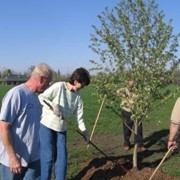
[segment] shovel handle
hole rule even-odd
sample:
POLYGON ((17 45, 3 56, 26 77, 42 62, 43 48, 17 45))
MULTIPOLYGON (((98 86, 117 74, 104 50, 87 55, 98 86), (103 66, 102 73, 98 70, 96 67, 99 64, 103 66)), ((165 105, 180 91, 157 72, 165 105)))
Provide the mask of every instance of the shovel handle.
POLYGON ((44 103, 52 110, 53 110, 53 108, 47 101, 43 100, 44 103))
MULTIPOLYGON (((89 143, 93 146, 100 152, 102 153, 100 154, 103 154, 106 158, 111 160, 114 161, 114 160, 107 155, 101 150, 90 140, 89 139, 89 143)), ((127 169, 126 169, 120 164, 121 167, 124 171, 126 174, 128 172, 127 169)), ((84 136, 80 131, 76 130, 80 135, 84 137, 84 136)))
POLYGON ((173 147, 171 146, 164 156, 160 163, 159 164, 156 168, 155 170, 149 179, 149 180, 153 180, 152 179, 159 168, 164 161, 171 151, 173 147))
MULTIPOLYGON (((107 156, 102 150, 100 150, 90 139, 88 143, 92 145, 100 152, 101 152, 101 155, 102 153, 105 157, 109 158, 108 154, 107 156)), ((82 136, 83 136, 84 139, 85 137, 82 132, 78 131, 79 130, 75 130, 82 136)))

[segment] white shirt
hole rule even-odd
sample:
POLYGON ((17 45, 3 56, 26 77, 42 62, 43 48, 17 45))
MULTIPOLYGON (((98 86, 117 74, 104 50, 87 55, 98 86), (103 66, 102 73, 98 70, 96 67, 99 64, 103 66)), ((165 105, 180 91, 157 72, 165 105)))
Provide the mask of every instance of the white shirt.
POLYGON ((60 132, 66 131, 67 127, 67 121, 71 115, 75 115, 74 116, 77 121, 79 129, 82 131, 86 130, 83 117, 83 103, 79 91, 75 92, 70 91, 67 87, 65 82, 58 82, 56 83, 55 83, 47 89, 41 94, 39 96, 40 102, 42 103, 43 107, 41 122, 42 124, 51 129, 60 132), (46 105, 43 101, 44 100, 47 102, 51 105, 55 104, 59 104, 60 106, 60 110, 64 119, 61 119, 61 117, 57 117, 50 108, 50 107, 46 105))

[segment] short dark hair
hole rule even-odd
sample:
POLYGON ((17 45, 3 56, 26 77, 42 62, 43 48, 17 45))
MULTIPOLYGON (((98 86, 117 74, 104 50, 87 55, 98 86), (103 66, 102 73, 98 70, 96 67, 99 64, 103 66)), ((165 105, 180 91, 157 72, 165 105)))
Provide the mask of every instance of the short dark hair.
POLYGON ((72 74, 69 79, 69 83, 73 85, 74 85, 74 82, 75 80, 82 84, 82 85, 86 86, 90 84, 90 75, 89 73, 85 68, 81 67, 79 68, 77 68, 72 74))

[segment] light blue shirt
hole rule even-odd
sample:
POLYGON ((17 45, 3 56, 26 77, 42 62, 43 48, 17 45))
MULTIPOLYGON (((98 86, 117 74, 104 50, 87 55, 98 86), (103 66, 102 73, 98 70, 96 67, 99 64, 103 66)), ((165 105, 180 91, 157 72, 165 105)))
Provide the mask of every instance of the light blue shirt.
MULTIPOLYGON (((5 121, 11 125, 10 130, 11 136, 12 134, 13 146, 17 156, 21 158, 21 160, 22 166, 27 167, 28 164, 39 159, 39 129, 40 119, 42 111, 42 108, 38 98, 37 94, 28 89, 24 84, 15 87, 10 90, 4 97, 2 102, 2 106, 0 116, 0 120, 4 120, 5 121)), ((1 141, 0 139, 0 163, 5 164, 3 165, 9 166, 9 158, 1 141)))

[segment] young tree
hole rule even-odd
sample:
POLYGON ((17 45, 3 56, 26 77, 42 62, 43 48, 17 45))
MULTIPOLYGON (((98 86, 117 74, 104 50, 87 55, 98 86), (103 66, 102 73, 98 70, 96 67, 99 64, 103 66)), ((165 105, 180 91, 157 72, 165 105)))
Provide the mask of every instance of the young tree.
MULTIPOLYGON (((155 0, 121 0, 114 8, 110 10, 107 8, 98 16, 101 25, 100 29, 93 25, 94 34, 91 34, 91 43, 90 48, 99 55, 100 59, 98 60, 91 60, 92 66, 92 71, 96 72, 96 76, 94 79, 94 84, 100 97, 106 96, 113 111, 120 114, 120 107, 121 99, 116 94, 116 90, 128 80, 129 76, 136 81, 135 92, 138 96, 132 108, 132 116, 135 126, 134 133, 137 134, 137 129, 139 122, 145 119, 153 106, 153 102, 158 98, 167 99, 169 95, 162 92, 162 88, 171 82, 173 72, 177 67, 179 61, 176 56, 179 34, 173 36, 173 27, 171 26, 172 20, 167 23, 163 20, 165 16, 163 11, 158 11, 158 6, 155 2, 155 0)), ((137 167, 137 145, 135 143, 133 157, 133 167, 137 167)))

